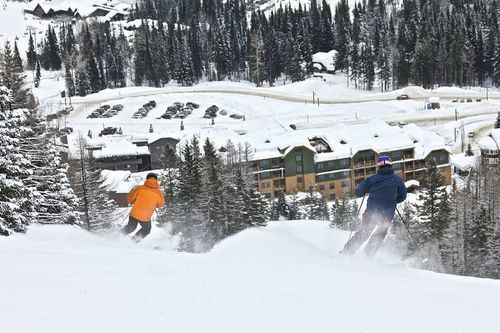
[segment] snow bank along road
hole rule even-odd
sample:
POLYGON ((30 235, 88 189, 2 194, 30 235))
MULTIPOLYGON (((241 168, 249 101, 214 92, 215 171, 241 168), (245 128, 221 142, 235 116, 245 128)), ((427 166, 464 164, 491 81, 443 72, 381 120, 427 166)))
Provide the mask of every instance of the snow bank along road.
POLYGON ((361 255, 350 258, 337 254, 348 234, 331 229, 323 222, 304 221, 299 222, 274 222, 265 228, 248 230, 221 243, 211 253, 194 255, 166 250, 162 251, 151 250, 156 245, 169 246, 164 231, 156 229, 142 244, 134 244, 124 238, 108 239, 90 235, 75 227, 61 226, 33 226, 27 234, 0 239, 0 260, 2 267, 0 278, 0 319, 3 333, 48 332, 280 332, 499 332, 498 302, 500 295, 500 281, 443 275, 401 267, 396 260, 383 253, 370 261, 361 255))
MULTIPOLYGON (((311 99, 304 96, 287 93, 272 91, 266 91, 262 89, 255 88, 227 87, 207 88, 201 87, 183 87, 173 88, 156 88, 149 90, 142 89, 137 92, 130 91, 124 94, 106 97, 102 97, 102 95, 98 95, 94 97, 88 97, 81 101, 75 100, 72 104, 101 103, 121 99, 125 97, 133 97, 150 96, 164 94, 195 93, 218 93, 235 94, 257 96, 285 101, 303 103, 310 103, 311 99)), ((396 98, 397 92, 390 92, 390 93, 363 95, 348 97, 328 99, 320 99, 320 104, 347 104, 364 102, 385 101, 391 101, 396 98)), ((445 93, 433 93, 429 93, 411 97, 416 100, 425 100, 432 96, 449 99, 462 98, 475 98, 482 97, 475 93, 458 95, 445 93)), ((489 99, 500 99, 500 93, 491 93, 489 99)))

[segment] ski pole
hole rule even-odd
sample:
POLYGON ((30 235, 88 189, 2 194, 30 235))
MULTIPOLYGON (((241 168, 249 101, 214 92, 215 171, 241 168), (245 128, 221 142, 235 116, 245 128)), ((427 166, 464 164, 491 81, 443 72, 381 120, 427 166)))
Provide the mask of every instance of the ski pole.
MULTIPOLYGON (((358 208, 356 215, 356 218, 358 218, 360 212, 364 202, 366 196, 366 192, 365 195, 363 195, 362 201, 359 207, 358 208)), ((351 229, 347 242, 350 240, 353 232, 353 230, 351 229)))
POLYGON ((418 249, 420 249, 420 248, 419 244, 418 244, 410 231, 410 230, 407 224, 402 216, 402 215, 397 207, 396 206, 396 210, 400 218, 408 233, 413 242, 418 249))
POLYGON ((121 222, 120 224, 124 224, 122 223, 125 222, 125 220, 129 217, 130 213, 127 213, 125 216, 125 217, 121 222))

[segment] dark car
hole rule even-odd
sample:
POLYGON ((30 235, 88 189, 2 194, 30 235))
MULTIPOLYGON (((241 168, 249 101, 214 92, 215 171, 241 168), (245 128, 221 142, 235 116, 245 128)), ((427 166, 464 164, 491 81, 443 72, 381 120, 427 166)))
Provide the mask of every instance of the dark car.
POLYGON ((99 134, 99 136, 108 135, 116 134, 118 130, 116 127, 105 127, 99 134))
POLYGON ((161 114, 161 118, 166 119, 172 119, 173 115, 171 113, 165 112, 162 116, 161 114))
POLYGON ((156 101, 152 100, 147 103, 152 106, 154 109, 157 105, 156 101))
POLYGON ((407 100, 411 98, 406 94, 403 94, 398 96, 397 95, 397 100, 407 100))
POLYGON ((112 107, 109 105, 103 105, 99 108, 101 108, 105 110, 108 110, 112 107))
POLYGON ((113 110, 122 111, 123 109, 123 105, 121 104, 116 104, 118 105, 114 105, 112 108, 113 110))
POLYGON ((99 118, 100 114, 99 112, 95 110, 96 111, 94 111, 86 118, 99 118))
POLYGON ((245 117, 242 115, 236 114, 232 114, 231 113, 230 118, 237 119, 242 119, 245 117))
POLYGON ((194 109, 199 108, 199 104, 192 102, 187 102, 186 105, 186 107, 190 107, 194 109))

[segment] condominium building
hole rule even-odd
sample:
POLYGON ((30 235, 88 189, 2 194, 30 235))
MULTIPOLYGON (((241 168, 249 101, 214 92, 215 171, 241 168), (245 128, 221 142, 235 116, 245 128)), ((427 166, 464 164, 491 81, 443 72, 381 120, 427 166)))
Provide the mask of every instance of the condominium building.
POLYGON ((316 130, 300 130, 287 133, 276 137, 276 148, 268 150, 262 154, 256 153, 253 162, 254 172, 259 191, 273 198, 280 190, 290 194, 312 189, 323 193, 330 200, 340 197, 344 192, 351 194, 362 180, 376 172, 376 161, 380 155, 388 155, 392 158, 395 171, 405 180, 422 180, 429 161, 434 160, 444 177, 447 185, 451 184, 451 176, 450 153, 441 137, 434 133, 420 128, 413 123, 401 128, 389 125, 379 120, 373 120, 367 123, 350 125, 340 124, 331 128, 316 130))

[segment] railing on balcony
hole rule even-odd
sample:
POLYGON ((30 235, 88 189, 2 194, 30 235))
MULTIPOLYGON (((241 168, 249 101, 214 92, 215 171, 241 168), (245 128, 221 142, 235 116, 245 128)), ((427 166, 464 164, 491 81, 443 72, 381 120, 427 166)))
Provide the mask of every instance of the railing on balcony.
POLYGON ((357 168, 361 167, 374 166, 376 164, 375 160, 362 160, 360 161, 355 161, 354 163, 354 167, 357 168))

